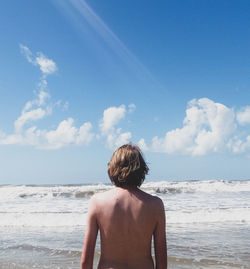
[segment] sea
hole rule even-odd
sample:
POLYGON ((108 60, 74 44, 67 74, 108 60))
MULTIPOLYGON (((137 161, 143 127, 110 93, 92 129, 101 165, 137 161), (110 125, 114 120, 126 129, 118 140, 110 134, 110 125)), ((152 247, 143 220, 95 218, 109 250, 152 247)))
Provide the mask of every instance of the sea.
MULTIPOLYGON (((250 180, 238 181, 210 180, 208 181, 157 181, 147 182, 142 185, 141 189, 153 195, 160 197, 164 202, 166 215, 166 229, 168 249, 168 260, 170 269, 191 268, 250 268, 250 180)), ((80 260, 86 226, 85 225, 89 200, 93 194, 115 188, 111 184, 98 184, 68 185, 0 185, 0 269, 34 268, 67 269, 80 268, 80 260)), ((98 236, 95 252, 94 268, 96 268, 100 254, 100 240, 98 236)))

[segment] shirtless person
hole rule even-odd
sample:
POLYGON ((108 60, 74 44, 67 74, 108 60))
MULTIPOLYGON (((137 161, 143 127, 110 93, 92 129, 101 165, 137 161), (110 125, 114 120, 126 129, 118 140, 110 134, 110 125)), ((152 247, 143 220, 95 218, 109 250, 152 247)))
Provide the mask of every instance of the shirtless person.
POLYGON ((138 147, 132 144, 126 144, 117 149, 113 154, 108 165, 108 173, 112 183, 117 187, 103 193, 97 194, 92 197, 89 205, 86 232, 81 261, 81 268, 86 269, 93 268, 93 261, 96 239, 98 231, 100 229, 101 253, 98 269, 167 269, 167 255, 165 225, 165 215, 164 206, 160 198, 148 194, 137 188, 142 184, 149 169, 146 164, 138 147), (155 267, 151 253, 151 245, 152 237, 154 238, 155 260, 155 267))

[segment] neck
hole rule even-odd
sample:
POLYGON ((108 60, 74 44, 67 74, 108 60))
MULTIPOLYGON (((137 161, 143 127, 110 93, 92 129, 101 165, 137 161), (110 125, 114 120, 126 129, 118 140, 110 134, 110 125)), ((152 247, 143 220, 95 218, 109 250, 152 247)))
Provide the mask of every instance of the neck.
POLYGON ((116 187, 122 189, 129 191, 134 191, 138 190, 138 187, 136 186, 130 186, 124 185, 126 186, 122 186, 116 187))

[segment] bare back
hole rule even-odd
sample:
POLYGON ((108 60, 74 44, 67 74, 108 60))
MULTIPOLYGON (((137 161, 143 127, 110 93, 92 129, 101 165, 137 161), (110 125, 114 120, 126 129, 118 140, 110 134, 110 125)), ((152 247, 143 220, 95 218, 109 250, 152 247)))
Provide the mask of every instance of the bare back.
POLYGON ((116 187, 109 191, 94 195, 91 199, 89 205, 85 236, 81 260, 81 269, 92 269, 97 235, 100 230, 101 244, 101 254, 99 262, 98 269, 137 269, 141 268, 146 269, 167 269, 167 254, 164 205, 160 198, 149 195, 138 188, 143 182, 149 170, 139 147, 131 143, 122 146, 115 150, 108 164, 108 174, 111 181, 116 187), (152 236, 154 240, 155 260, 155 267, 151 253, 151 248, 152 236))
POLYGON ((109 268, 129 269, 136 268, 150 269, 155 267, 154 266, 151 254, 151 248, 152 236, 157 223, 158 213, 159 199, 144 192, 137 188, 130 190, 119 188, 114 188, 114 189, 96 196, 96 212, 97 222, 100 230, 101 242, 101 254, 98 269, 109 268))

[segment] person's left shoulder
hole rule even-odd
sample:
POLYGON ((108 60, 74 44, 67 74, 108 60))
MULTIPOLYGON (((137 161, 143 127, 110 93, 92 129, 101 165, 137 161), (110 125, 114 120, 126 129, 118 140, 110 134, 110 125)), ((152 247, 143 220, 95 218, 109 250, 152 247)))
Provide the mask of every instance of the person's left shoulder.
POLYGON ((98 207, 100 207, 104 202, 105 204, 105 200, 106 202, 108 197, 109 199, 112 195, 113 190, 109 190, 107 191, 96 193, 91 197, 91 203, 93 203, 98 207))

